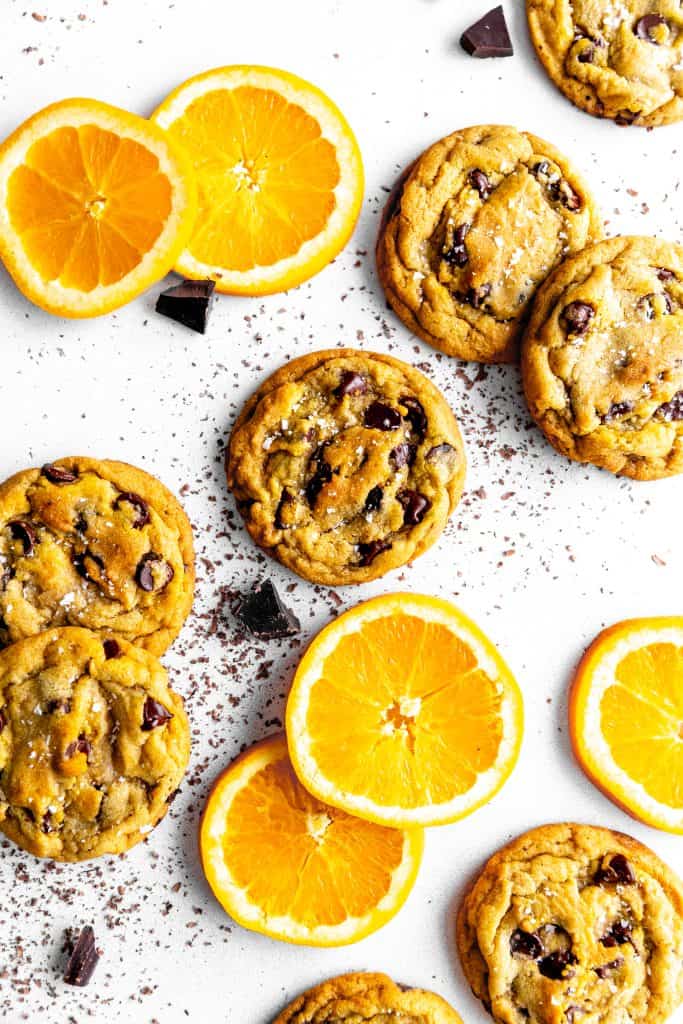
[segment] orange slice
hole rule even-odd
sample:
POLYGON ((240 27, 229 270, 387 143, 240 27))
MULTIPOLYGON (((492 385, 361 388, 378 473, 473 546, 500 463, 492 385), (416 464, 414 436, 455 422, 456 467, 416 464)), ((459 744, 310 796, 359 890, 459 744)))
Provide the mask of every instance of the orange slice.
POLYGON ((200 213, 192 239, 177 261, 177 271, 189 278, 213 278, 219 291, 236 294, 259 295, 290 289, 314 275, 337 255, 351 235, 360 210, 363 191, 363 170, 359 148, 349 125, 332 101, 315 86, 283 70, 254 66, 232 66, 213 70, 190 79, 175 90, 152 115, 154 120, 185 146, 193 161, 199 187, 200 213))
POLYGON ((585 654, 576 672, 570 695, 570 732, 576 757, 589 778, 609 797, 638 820, 663 830, 683 834, 683 617, 672 616, 628 620, 616 624, 600 633, 585 654))
POLYGON ((327 626, 311 643, 296 672, 287 707, 287 734, 291 759, 301 783, 319 799, 373 822, 398 827, 425 826, 448 823, 463 817, 491 799, 510 775, 518 756, 523 728, 523 711, 520 690, 496 648, 470 620, 452 604, 438 598, 400 593, 362 603, 327 626))
POLYGON ((20 289, 27 297, 47 311, 71 318, 101 315, 124 304, 168 272, 187 243, 196 216, 196 194, 191 165, 183 151, 162 130, 142 118, 91 99, 69 99, 47 107, 22 124, 0 147, 0 256, 20 289))
POLYGON ((318 946, 336 946, 355 942, 381 927, 400 909, 412 888, 422 856, 423 834, 419 829, 406 832, 369 824, 319 802, 302 788, 291 767, 285 737, 281 733, 253 746, 221 775, 208 798, 200 829, 200 848, 203 867, 212 890, 224 909, 243 926, 288 942, 318 946))

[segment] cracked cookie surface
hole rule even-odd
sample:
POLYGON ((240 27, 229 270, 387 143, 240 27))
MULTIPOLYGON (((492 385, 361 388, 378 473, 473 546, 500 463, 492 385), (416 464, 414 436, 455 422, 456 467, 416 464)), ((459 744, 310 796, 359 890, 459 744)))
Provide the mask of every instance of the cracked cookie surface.
POLYGON ((565 262, 539 291, 522 346, 523 386, 532 415, 553 446, 571 459, 594 464, 619 474, 646 481, 683 472, 683 246, 651 238, 616 237, 589 248, 565 262))
POLYGON ((268 379, 245 406, 233 428, 226 456, 227 480, 251 537, 265 550, 305 579, 331 586, 372 580, 420 555, 437 539, 462 492, 465 469, 464 449, 456 419, 438 389, 418 370, 389 356, 339 348, 305 355, 287 364, 268 379))
POLYGON ((157 654, 163 653, 178 633, 192 606, 194 582, 193 532, 179 501, 155 478, 141 470, 120 462, 71 456, 41 468, 21 471, 0 485, 0 647, 52 627, 72 625, 112 632, 157 654))
POLYGON ((185 772, 190 750, 189 726, 181 697, 169 688, 166 671, 153 655, 121 639, 108 638, 84 629, 66 626, 17 642, 0 653, 0 830, 22 848, 38 856, 65 861, 84 860, 104 854, 119 854, 143 839, 162 818, 185 772))
POLYGON ((536 288, 565 256, 602 237, 602 223, 586 184, 567 159, 550 144, 534 136, 505 126, 480 126, 457 131, 431 146, 402 176, 387 204, 377 243, 378 273, 391 307, 414 334, 452 356, 489 363, 514 361, 518 357, 519 340, 536 288))
POLYGON ((636 124, 652 127, 683 119, 683 8, 677 0, 526 0, 531 36, 542 63, 556 86, 577 106, 595 116, 611 118, 622 124, 636 124))
POLYGON ((624 1024, 661 1024, 683 999, 683 884, 653 852, 625 834, 591 826, 560 824, 539 827, 514 840, 491 858, 461 905, 457 930, 458 951, 467 980, 496 1021, 514 1024, 525 1020, 532 1024, 624 1024))
POLYGON ((429 992, 397 985, 386 975, 375 973, 354 973, 333 978, 302 994, 275 1019, 274 1024, 462 1024, 461 1019, 454 1009, 439 996, 429 992))

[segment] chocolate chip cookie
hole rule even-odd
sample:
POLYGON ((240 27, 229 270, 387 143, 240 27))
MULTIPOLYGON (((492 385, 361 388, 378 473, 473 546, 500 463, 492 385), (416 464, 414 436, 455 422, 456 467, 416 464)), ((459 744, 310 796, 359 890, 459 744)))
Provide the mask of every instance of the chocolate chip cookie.
POLYGON ((277 1017, 273 1024, 360 1024, 462 1024, 461 1019, 454 1009, 439 996, 427 991, 396 985, 387 975, 375 973, 352 973, 331 979, 302 994, 277 1017))
POLYGON ((291 361, 268 379, 247 403, 234 426, 226 455, 227 480, 252 539, 269 553, 305 579, 329 585, 359 583, 374 579, 420 555, 437 539, 461 495, 465 471, 465 456, 457 421, 440 392, 420 371, 391 357, 348 349, 316 352, 291 361))
POLYGON ((506 126, 482 126, 455 132, 431 146, 406 172, 388 202, 378 238, 377 251, 378 272, 390 305, 413 333, 451 356, 489 363, 514 361, 518 355, 519 340, 535 289, 564 257, 603 237, 601 221, 586 184, 562 154, 543 140, 506 126))
POLYGON ((49 629, 0 651, 0 830, 22 848, 38 856, 75 862, 106 854, 119 854, 143 839, 163 817, 185 771, 190 751, 189 727, 180 696, 169 688, 166 671, 153 655, 120 638, 108 637, 80 628, 49 629))
POLYGON ((532 415, 553 446, 571 459, 592 464, 643 481, 683 472, 683 246, 651 238, 619 237, 604 241, 565 261, 539 291, 522 347, 523 386, 532 415))
POLYGON ((177 635, 193 604, 194 558, 191 526, 179 502, 156 478, 125 463, 72 456, 40 468, 21 471, 0 485, 0 648, 53 626, 74 625, 110 631, 159 655, 177 635))
POLYGON ((464 972, 473 990, 496 1021, 505 1022, 527 1021, 531 1024, 577 1024, 582 1020, 607 1024, 661 1024, 683 1000, 683 884, 653 852, 627 835, 592 826, 560 824, 540 827, 514 840, 490 859, 462 904, 458 919, 457 944, 464 972))
POLYGON ((526 0, 531 36, 539 56, 553 82, 576 106, 596 116, 610 118, 623 125, 634 124, 652 127, 683 119, 683 7, 678 0, 608 0, 599 4, 594 0, 526 0))

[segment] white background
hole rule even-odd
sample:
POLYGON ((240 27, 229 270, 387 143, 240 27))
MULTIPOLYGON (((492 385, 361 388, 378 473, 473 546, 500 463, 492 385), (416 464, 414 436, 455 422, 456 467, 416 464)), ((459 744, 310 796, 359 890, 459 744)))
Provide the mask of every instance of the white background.
POLYGON ((598 121, 574 109, 549 83, 530 50, 521 0, 505 2, 516 51, 511 60, 475 61, 456 45, 461 30, 486 11, 486 0, 247 0, 92 0, 2 0, 0 7, 0 137, 41 106, 68 95, 93 96, 145 114, 187 76, 220 64, 253 62, 285 67, 317 83, 340 104, 358 135, 367 171, 366 195, 356 235, 335 263, 297 291, 264 299, 219 298, 207 337, 198 336, 154 314, 155 289, 115 315, 91 322, 62 322, 29 305, 0 270, 0 477, 69 453, 118 458, 141 465, 180 492, 196 529, 199 581, 194 615, 165 661, 189 708, 194 742, 190 775, 169 816, 148 841, 123 858, 55 867, 0 843, 0 1012, 9 1021, 227 1022, 268 1024, 284 1002, 306 986, 346 969, 385 969, 401 982, 431 986, 452 1001, 468 1024, 483 1024, 488 1018, 470 994, 453 953, 453 915, 464 885, 491 852, 513 835, 542 822, 573 819, 628 830, 683 870, 683 840, 636 824, 592 788, 571 758, 566 725, 566 684, 584 647, 601 627, 624 617, 683 611, 682 479, 640 485, 567 462, 552 451, 528 420, 515 366, 488 370, 450 360, 414 340, 387 309, 377 284, 372 253, 379 212, 398 171, 430 142, 456 128, 478 123, 510 123, 549 138, 588 175, 612 233, 659 233, 681 240, 680 170, 683 124, 649 132, 598 121), (240 403, 287 355, 355 343, 421 364, 446 393, 465 429, 469 462, 467 493, 440 542, 411 568, 339 595, 343 608, 374 594, 404 588, 452 597, 494 637, 523 686, 528 724, 520 764, 499 797, 468 820, 428 834, 423 870, 405 908, 385 929, 356 946, 329 951, 290 947, 247 932, 232 923, 211 897, 197 861, 197 819, 211 779, 244 746, 277 728, 297 652, 285 644, 256 645, 239 640, 228 606, 229 593, 268 573, 284 589, 301 619, 304 641, 338 609, 333 596, 264 561, 238 523, 221 474, 221 446, 240 403), (63 929, 92 922, 105 955, 89 988, 72 990, 61 982, 63 929))

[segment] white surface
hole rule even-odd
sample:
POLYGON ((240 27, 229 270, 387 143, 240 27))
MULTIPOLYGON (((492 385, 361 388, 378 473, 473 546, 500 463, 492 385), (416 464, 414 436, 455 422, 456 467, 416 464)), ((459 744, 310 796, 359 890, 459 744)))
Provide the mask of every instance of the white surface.
POLYGON ((574 158, 592 182, 612 231, 681 235, 680 160, 683 125, 647 132, 616 127, 576 111, 548 82, 530 52, 521 0, 505 3, 517 52, 513 59, 477 62, 456 46, 460 31, 487 8, 486 0, 305 0, 251 0, 243 4, 202 0, 42 0, 4 0, 1 13, 0 136, 47 102, 70 95, 90 95, 145 113, 188 75, 221 63, 256 62, 284 66, 317 83, 339 102, 357 133, 366 162, 367 194, 356 235, 337 262, 296 292, 261 300, 219 299, 207 338, 192 334, 153 313, 157 289, 101 322, 66 323, 35 310, 0 275, 1 402, 0 476, 71 452, 121 458, 148 468, 177 491, 189 484, 185 502, 196 529, 200 576, 194 619, 165 660, 187 702, 194 729, 193 770, 167 820, 148 841, 123 859, 57 868, 0 845, 0 1011, 8 1021, 221 1021, 268 1024, 285 999, 326 976, 351 968, 384 968, 401 981, 432 986, 453 1001, 468 1024, 484 1024, 488 1017, 470 995, 455 959, 452 938, 453 913, 466 880, 498 845, 529 826, 572 818, 628 830, 683 870, 683 841, 636 824, 591 787, 572 760, 567 737, 565 695, 572 667, 586 644, 603 625, 633 615, 680 612, 683 565, 680 526, 683 479, 639 485, 566 462, 552 451, 528 422, 515 367, 485 371, 449 360, 411 338, 387 310, 375 278, 372 251, 380 208, 399 169, 433 139, 467 123, 508 122, 547 137, 574 158), (296 656, 272 643, 259 659, 248 644, 236 644, 223 588, 247 585, 262 571, 295 588, 290 596, 307 636, 330 618, 331 597, 261 559, 237 522, 224 486, 219 447, 240 402, 285 356, 360 339, 364 346, 424 364, 452 402, 465 430, 470 465, 467 494, 440 543, 410 569, 341 595, 344 604, 401 587, 452 596, 494 637, 520 680, 526 701, 526 737, 518 770, 494 802, 460 824, 429 833, 422 873, 404 910, 384 930, 354 947, 323 952, 277 944, 234 926, 209 895, 196 859, 197 817, 211 778, 241 747, 274 729, 296 656), (105 955, 89 988, 70 991, 59 979, 61 931, 91 920, 105 955), (266 679, 256 679, 255 660, 273 660, 266 679), (43 24, 30 18, 33 10, 49 15, 43 24))

